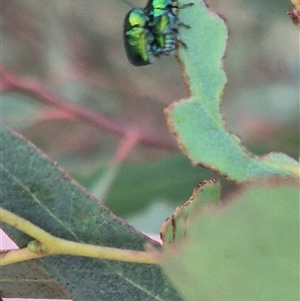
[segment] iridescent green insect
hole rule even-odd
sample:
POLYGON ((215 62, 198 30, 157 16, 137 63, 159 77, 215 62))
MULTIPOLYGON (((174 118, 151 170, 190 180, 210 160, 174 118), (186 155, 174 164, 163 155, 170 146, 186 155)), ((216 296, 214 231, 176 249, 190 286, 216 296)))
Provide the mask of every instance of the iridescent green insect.
MULTIPOLYGON (((189 6, 193 5, 193 3, 189 3, 179 7, 176 0, 149 0, 144 10, 149 19, 148 23, 154 38, 154 43, 156 47, 156 52, 165 55, 169 55, 173 54, 176 48, 177 34, 179 25, 189 28, 189 26, 183 24, 178 22, 177 10, 189 6)), ((179 42, 183 45, 186 45, 182 42, 179 42)))
MULTIPOLYGON (((177 34, 177 28, 179 24, 177 14, 177 9, 192 5, 194 4, 192 2, 181 7, 177 7, 177 0, 149 0, 145 8, 144 9, 134 8, 126 15, 124 25, 124 43, 127 56, 131 63, 136 66, 142 66, 150 64, 153 62, 154 57, 159 57, 163 55, 169 56, 169 55, 173 54, 176 48, 177 34)), ((133 5, 126 0, 121 0, 124 2, 133 7, 133 5)), ((182 42, 179 42, 183 45, 186 45, 182 42)))
POLYGON ((144 66, 153 63, 154 58, 155 54, 153 51, 153 44, 154 40, 153 35, 149 28, 148 23, 148 18, 144 12, 144 10, 139 8, 134 8, 129 11, 125 18, 124 23, 124 28, 123 32, 125 49, 128 59, 133 66, 144 66))

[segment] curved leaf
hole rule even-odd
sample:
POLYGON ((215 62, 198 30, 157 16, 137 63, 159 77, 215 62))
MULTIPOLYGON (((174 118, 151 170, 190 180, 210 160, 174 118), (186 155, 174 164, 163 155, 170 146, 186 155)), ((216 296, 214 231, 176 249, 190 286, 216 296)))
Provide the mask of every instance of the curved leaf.
MULTIPOLYGON (((222 67, 222 58, 225 52, 227 37, 227 30, 223 20, 209 11, 203 1, 195 1, 194 5, 179 10, 179 20, 192 28, 181 27, 179 31, 179 40, 183 41, 187 47, 179 46, 179 58, 182 62, 186 81, 191 97, 171 105, 165 111, 170 129, 176 136, 179 146, 194 165, 202 165, 220 173, 228 179, 238 182, 263 177, 298 175, 291 171, 299 168, 298 162, 283 154, 273 153, 260 157, 252 154, 242 147, 238 137, 227 131, 220 110, 220 98, 226 82, 225 72, 222 67)), ((188 0, 181 0, 180 5, 191 2, 188 0)))

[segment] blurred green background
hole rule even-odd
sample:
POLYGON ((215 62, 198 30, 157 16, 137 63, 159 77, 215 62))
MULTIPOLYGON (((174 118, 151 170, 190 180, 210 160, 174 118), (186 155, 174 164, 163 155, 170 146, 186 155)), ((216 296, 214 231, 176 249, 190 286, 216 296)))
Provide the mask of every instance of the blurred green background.
MULTIPOLYGON (((177 61, 172 57, 156 60, 153 65, 139 68, 130 65, 124 51, 122 30, 124 17, 130 8, 119 0, 104 1, 100 0, 63 0, 2 0, 1 23, 2 28, 1 59, 4 66, 17 75, 39 81, 54 94, 102 114, 112 121, 129 128, 135 126, 147 133, 155 135, 167 140, 174 140, 167 128, 163 109, 172 102, 188 96, 177 61)), ((90 190, 117 215, 127 220, 142 231, 157 234, 164 219, 169 216, 177 205, 181 204, 191 195, 193 187, 199 182, 216 175, 200 167, 193 168, 185 157, 178 151, 141 146, 134 148, 124 163, 115 167, 113 160, 121 140, 118 136, 89 124, 69 118, 37 100, 17 92, 4 92, 1 98, 2 118, 42 149, 61 165, 77 180, 90 190)), ((299 29, 293 25, 285 12, 291 7, 290 1, 274 0, 235 0, 231 1, 211 0, 208 6, 225 18, 230 34, 224 65, 228 76, 221 107, 228 128, 240 136, 244 145, 257 155, 272 151, 284 152, 295 159, 299 158, 299 29)), ((135 5, 143 7, 147 1, 132 1, 135 5)))

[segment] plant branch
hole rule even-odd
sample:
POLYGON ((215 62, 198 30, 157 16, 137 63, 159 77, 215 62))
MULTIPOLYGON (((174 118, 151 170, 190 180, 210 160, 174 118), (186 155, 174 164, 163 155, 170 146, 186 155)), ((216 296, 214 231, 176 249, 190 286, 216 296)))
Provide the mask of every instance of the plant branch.
MULTIPOLYGON (((16 90, 40 100, 41 101, 46 104, 59 109, 79 119, 94 125, 95 126, 116 134, 122 137, 127 135, 128 128, 132 128, 129 126, 125 126, 111 121, 102 115, 73 103, 71 103, 63 98, 53 94, 39 82, 32 80, 26 80, 17 77, 5 69, 0 62, 1 82, 2 80, 1 88, 1 92, 16 90)), ((140 131, 139 138, 139 143, 150 146, 170 150, 177 150, 176 143, 170 140, 161 139, 157 136, 147 134, 140 131)))
POLYGON ((158 264, 158 257, 154 254, 156 253, 131 250, 126 250, 114 248, 98 246, 81 243, 70 241, 56 237, 50 234, 23 218, 5 209, 0 207, 0 221, 1 221, 19 230, 36 239, 36 241, 31 241, 26 248, 18 250, 11 250, 6 252, 2 252, 0 258, 0 266, 2 266, 15 263, 44 257, 52 255, 66 255, 81 256, 100 259, 149 264, 158 264))
POLYGON ((127 135, 122 138, 119 144, 115 155, 111 162, 104 178, 102 178, 95 182, 90 189, 96 197, 100 199, 104 199, 112 186, 112 184, 115 179, 119 167, 123 161, 127 158, 130 153, 138 143, 140 133, 137 128, 134 128, 130 130, 129 129, 127 135))
POLYGON ((37 253, 33 252, 26 247, 26 248, 19 249, 13 250, 0 251, 0 267, 3 266, 20 262, 46 257, 48 255, 46 255, 42 253, 37 253))

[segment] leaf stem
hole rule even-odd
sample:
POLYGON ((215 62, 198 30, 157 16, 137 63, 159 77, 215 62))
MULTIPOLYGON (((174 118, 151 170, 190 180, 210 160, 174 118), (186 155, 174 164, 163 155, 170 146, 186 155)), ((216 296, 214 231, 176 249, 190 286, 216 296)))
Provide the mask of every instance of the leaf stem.
POLYGON ((23 232, 37 240, 41 245, 43 251, 39 251, 35 252, 27 247, 19 250, 11 250, 6 252, 2 252, 0 258, 0 266, 2 266, 15 263, 44 257, 52 255, 66 255, 81 256, 102 259, 137 263, 152 264, 158 264, 158 257, 156 252, 149 252, 130 250, 91 245, 67 240, 56 237, 50 234, 23 218, 5 209, 0 207, 0 221, 1 221, 23 232))

